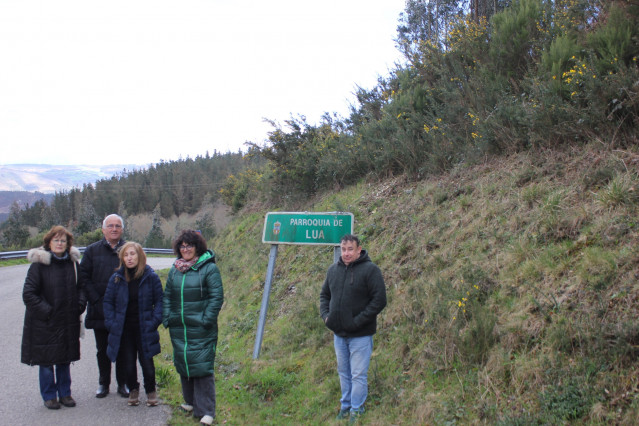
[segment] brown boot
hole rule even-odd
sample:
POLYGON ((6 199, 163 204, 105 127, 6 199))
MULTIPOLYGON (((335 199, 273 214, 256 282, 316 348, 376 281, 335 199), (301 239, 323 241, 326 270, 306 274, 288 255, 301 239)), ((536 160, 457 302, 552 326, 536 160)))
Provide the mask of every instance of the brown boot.
POLYGON ((57 399, 54 398, 54 399, 44 401, 44 405, 49 409, 60 409, 61 407, 61 406, 57 399))
POLYGON ((67 407, 75 407, 76 405, 76 403, 74 399, 69 395, 70 396, 62 397, 58 400, 61 404, 67 407))
POLYGON ((159 403, 157 396, 157 392, 155 391, 148 393, 147 396, 147 401, 146 403, 147 407, 157 406, 159 403))
POLYGON ((131 406, 138 406, 139 404, 139 389, 134 389, 136 390, 130 390, 128 401, 128 405, 131 406))

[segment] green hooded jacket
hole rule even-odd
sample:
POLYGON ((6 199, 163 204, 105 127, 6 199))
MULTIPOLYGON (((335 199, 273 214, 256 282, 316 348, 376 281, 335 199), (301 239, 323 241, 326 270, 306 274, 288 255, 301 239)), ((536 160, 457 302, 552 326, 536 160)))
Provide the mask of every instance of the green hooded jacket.
POLYGON ((173 266, 169 273, 163 297, 163 324, 169 331, 174 353, 174 364, 179 374, 186 377, 202 377, 213 374, 214 364, 218 334, 218 328, 217 319, 224 300, 221 275, 214 259, 214 254, 211 250, 207 250, 190 269, 183 273, 178 270, 173 266))

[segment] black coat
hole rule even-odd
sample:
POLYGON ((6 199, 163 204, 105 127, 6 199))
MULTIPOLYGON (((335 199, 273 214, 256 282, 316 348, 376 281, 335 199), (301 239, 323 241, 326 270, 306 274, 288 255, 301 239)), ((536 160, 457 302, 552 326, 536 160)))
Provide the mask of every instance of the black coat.
POLYGON ((85 318, 85 324, 87 329, 98 329, 107 330, 104 323, 103 300, 109 279, 119 266, 118 250, 124 243, 124 239, 120 241, 114 250, 104 238, 103 239, 88 246, 85 251, 80 264, 80 273, 83 279, 85 285, 88 301, 87 314, 85 318))
POLYGON ((73 246, 68 257, 62 260, 58 259, 49 251, 39 248, 30 250, 27 257, 32 263, 28 271, 23 290, 23 300, 26 306, 22 342, 21 362, 30 365, 49 365, 69 363, 80 359, 80 316, 84 310, 86 299, 77 263, 81 253, 73 246))
POLYGON ((385 285, 380 269, 372 262, 366 251, 362 250, 359 258, 346 266, 341 258, 329 267, 325 280, 320 293, 320 314, 327 327, 340 337, 358 337, 376 334, 376 317, 383 310, 387 303, 385 285))

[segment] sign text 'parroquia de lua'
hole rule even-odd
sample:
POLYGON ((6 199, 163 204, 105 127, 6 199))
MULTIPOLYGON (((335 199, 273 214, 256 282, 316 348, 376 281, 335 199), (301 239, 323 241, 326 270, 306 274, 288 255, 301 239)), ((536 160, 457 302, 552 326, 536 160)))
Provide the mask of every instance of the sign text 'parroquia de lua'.
POLYGON ((307 212, 269 212, 266 216, 263 237, 263 243, 280 244, 300 244, 323 245, 339 245, 342 236, 353 232, 353 226, 354 218, 352 213, 332 212, 311 213, 307 212))

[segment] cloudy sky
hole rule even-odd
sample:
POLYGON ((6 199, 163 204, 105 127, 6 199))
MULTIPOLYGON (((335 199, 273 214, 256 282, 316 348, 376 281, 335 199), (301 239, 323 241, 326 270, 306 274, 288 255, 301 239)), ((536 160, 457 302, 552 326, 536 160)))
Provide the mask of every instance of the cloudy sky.
POLYGON ((245 150, 244 141, 264 142, 271 127, 262 120, 268 118, 281 123, 292 115, 305 115, 311 123, 316 123, 324 112, 336 112, 346 116, 356 85, 372 89, 380 75, 386 76, 400 58, 394 42, 399 14, 404 10, 405 0, 187 0, 183 1, 151 0, 0 0, 0 144, 0 164, 147 164, 212 153, 245 150))

